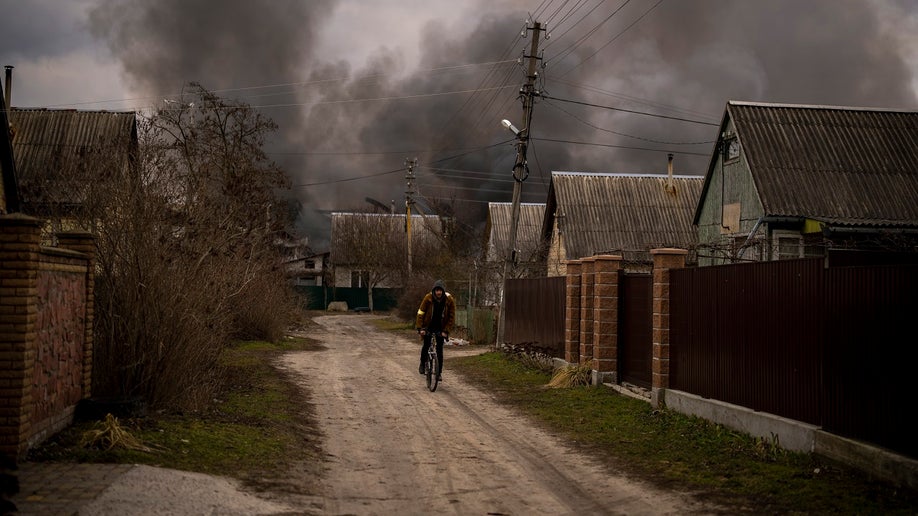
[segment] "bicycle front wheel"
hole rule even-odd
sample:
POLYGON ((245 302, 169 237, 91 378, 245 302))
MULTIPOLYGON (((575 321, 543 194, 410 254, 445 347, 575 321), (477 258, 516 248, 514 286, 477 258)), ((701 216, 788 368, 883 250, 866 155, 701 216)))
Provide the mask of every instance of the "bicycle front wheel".
POLYGON ((428 358, 426 366, 426 376, 427 386, 430 391, 434 392, 438 386, 439 378, 438 361, 436 355, 430 354, 428 358))

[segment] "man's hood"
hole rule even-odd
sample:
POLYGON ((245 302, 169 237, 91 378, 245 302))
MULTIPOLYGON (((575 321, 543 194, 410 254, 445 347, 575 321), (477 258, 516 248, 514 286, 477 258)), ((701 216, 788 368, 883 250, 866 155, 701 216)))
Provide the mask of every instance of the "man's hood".
POLYGON ((444 291, 445 295, 446 291, 444 284, 442 280, 436 280, 431 290, 432 295, 434 291, 438 288, 444 291))

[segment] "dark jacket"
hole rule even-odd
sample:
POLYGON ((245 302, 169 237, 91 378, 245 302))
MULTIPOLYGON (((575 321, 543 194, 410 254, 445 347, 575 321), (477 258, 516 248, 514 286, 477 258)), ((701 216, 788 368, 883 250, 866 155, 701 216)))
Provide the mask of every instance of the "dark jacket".
POLYGON ((433 292, 435 289, 439 288, 444 290, 442 305, 441 322, 441 330, 451 334, 453 328, 455 317, 455 302, 452 295, 446 292, 442 281, 438 280, 435 283, 430 292, 426 294, 421 303, 417 313, 416 322, 416 330, 427 329, 434 317, 433 311, 435 307, 435 300, 433 292))

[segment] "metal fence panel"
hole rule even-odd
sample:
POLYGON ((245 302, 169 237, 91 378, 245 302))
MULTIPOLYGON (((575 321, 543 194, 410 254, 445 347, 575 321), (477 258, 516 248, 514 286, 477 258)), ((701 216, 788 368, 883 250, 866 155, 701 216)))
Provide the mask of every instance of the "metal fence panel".
POLYGON ((821 343, 823 339, 822 310, 822 259, 809 259, 672 270, 671 311, 670 387, 677 389, 814 424, 818 418, 821 343))
POLYGON ((915 322, 918 287, 918 266, 874 266, 870 267, 831 268, 827 270, 826 313, 827 317, 825 389, 821 423, 827 431, 875 443, 913 457, 918 457, 918 426, 914 422, 914 414, 918 408, 914 393, 913 375, 918 358, 918 341, 912 326, 915 322))
POLYGON ((652 288, 653 282, 651 274, 637 274, 620 271, 619 309, 618 362, 621 381, 633 384, 650 390, 652 382, 653 327, 652 312, 652 288))
POLYGON ((556 277, 507 280, 505 287, 506 307, 505 333, 504 340, 515 345, 522 345, 555 357, 564 358, 564 313, 566 298, 566 277, 556 277))

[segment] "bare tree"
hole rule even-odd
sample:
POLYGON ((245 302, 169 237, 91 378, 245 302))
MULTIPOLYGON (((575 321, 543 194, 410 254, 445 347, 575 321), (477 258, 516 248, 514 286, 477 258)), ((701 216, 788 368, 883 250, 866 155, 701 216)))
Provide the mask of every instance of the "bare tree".
POLYGON ((285 222, 278 216, 284 209, 276 194, 285 177, 260 149, 266 134, 275 129, 274 124, 246 106, 225 101, 194 84, 187 96, 138 122, 138 146, 116 141, 84 156, 83 164, 64 178, 78 193, 80 209, 71 213, 84 228, 97 230, 96 336, 94 354, 93 389, 96 395, 140 395, 153 405, 194 408, 208 402, 220 378, 219 354, 235 335, 274 339, 280 337, 293 313, 293 298, 285 280, 279 254, 272 245, 274 232, 285 222))

